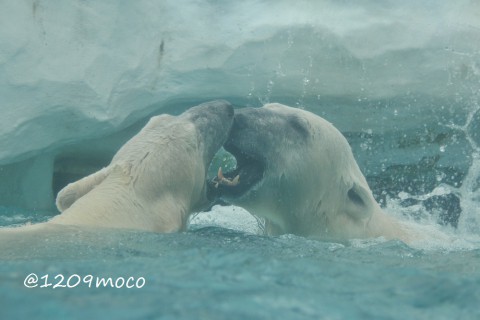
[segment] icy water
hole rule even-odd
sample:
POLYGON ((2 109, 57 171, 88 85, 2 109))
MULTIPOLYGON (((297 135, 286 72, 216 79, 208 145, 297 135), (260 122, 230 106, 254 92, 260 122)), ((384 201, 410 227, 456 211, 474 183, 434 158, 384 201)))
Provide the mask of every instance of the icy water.
POLYGON ((480 241, 474 237, 461 236, 445 229, 451 238, 448 242, 423 244, 411 247, 399 242, 379 239, 344 243, 328 243, 290 235, 275 237, 259 235, 256 221, 240 209, 232 207, 215 207, 212 212, 195 217, 188 232, 175 234, 159 234, 127 231, 89 230, 74 228, 55 230, 41 236, 22 235, 16 238, 2 238, 0 272, 1 319, 81 319, 105 317, 119 319, 414 319, 478 319, 480 315, 480 241), (24 283, 26 277, 34 272, 38 276, 38 283, 24 283), (97 285, 97 278, 112 278, 111 283, 97 285))
MULTIPOLYGON (((422 229, 425 240, 407 245, 399 241, 387 241, 383 239, 353 240, 343 243, 331 243, 290 235, 275 237, 262 235, 261 223, 239 207, 215 207, 209 212, 199 214, 193 218, 187 232, 172 234, 159 234, 143 232, 65 227, 40 233, 0 234, 0 319, 88 319, 103 318, 126 319, 480 319, 480 218, 478 212, 478 178, 480 174, 480 150, 466 128, 473 117, 469 117, 466 126, 456 128, 463 131, 471 146, 471 164, 460 187, 438 182, 434 189, 424 194, 403 192, 383 203, 386 211, 422 229), (422 204, 434 197, 443 197, 449 202, 453 195, 460 199, 461 212, 456 227, 441 224, 434 209, 429 210, 422 204)), ((45 220, 47 215, 13 208, 0 207, 0 227, 45 220)))
MULTIPOLYGON (((480 225, 479 204, 480 149, 474 140, 469 125, 474 117, 469 115, 465 125, 453 128, 463 132, 471 147, 470 164, 460 186, 437 181, 434 189, 422 194, 403 191, 383 202, 386 211, 422 229, 425 240, 407 245, 399 241, 387 241, 383 239, 353 240, 343 243, 331 243, 290 235, 275 237, 262 235, 261 223, 240 208, 215 206, 211 212, 202 213, 194 217, 187 232, 172 234, 159 234, 143 232, 65 227, 40 233, 0 234, 0 319, 92 319, 101 318, 124 319, 480 319, 480 225), (459 199, 461 210, 456 226, 439 224, 438 208, 428 209, 425 205, 430 198, 444 199, 447 210, 454 196, 459 199)), ((0 207, 0 226, 42 221, 47 215, 11 208, 0 207)), ((477 114, 480 108, 474 108, 470 114, 477 114)), ((394 186, 405 189, 398 180, 394 186)), ((390 172, 386 171, 383 179, 389 179, 390 172)))

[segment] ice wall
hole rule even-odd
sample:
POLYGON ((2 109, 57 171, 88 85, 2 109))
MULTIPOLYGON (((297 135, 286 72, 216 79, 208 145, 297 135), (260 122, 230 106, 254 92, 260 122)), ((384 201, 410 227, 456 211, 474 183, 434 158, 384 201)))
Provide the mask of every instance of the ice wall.
MULTIPOLYGON (((55 190, 55 179, 62 180, 65 175, 82 175, 104 164, 119 145, 133 133, 149 115, 165 111, 178 112, 187 106, 213 98, 227 98, 240 105, 258 105, 270 101, 278 101, 306 108, 322 115, 345 131, 370 135, 381 132, 423 129, 424 123, 436 127, 441 123, 460 124, 479 96, 480 58, 480 5, 474 1, 294 1, 259 1, 169 0, 105 1, 0 0, 0 166, 0 204, 50 210, 55 190)), ((372 166, 377 168, 386 163, 378 163, 372 166)), ((356 149, 363 150, 359 141, 356 149)))

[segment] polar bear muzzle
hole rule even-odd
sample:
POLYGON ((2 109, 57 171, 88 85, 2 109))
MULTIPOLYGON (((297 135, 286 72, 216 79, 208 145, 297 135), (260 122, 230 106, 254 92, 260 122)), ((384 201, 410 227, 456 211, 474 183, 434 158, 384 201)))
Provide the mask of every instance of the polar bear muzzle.
POLYGON ((205 148, 204 153, 205 163, 210 163, 213 157, 223 143, 227 139, 233 122, 234 112, 233 106, 229 102, 222 100, 216 100, 214 101, 210 101, 191 108, 182 114, 181 116, 186 118, 194 124, 197 132, 197 136, 200 140, 200 144, 205 148))

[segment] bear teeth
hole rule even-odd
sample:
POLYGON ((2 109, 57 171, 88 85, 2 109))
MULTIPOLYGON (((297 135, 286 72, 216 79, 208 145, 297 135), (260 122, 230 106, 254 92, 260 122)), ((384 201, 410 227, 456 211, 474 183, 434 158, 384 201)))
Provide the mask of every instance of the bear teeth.
POLYGON ((232 187, 238 185, 240 181, 239 180, 239 175, 236 176, 232 179, 225 178, 222 171, 222 167, 219 167, 218 171, 217 176, 215 179, 215 188, 218 188, 219 185, 223 185, 232 187))

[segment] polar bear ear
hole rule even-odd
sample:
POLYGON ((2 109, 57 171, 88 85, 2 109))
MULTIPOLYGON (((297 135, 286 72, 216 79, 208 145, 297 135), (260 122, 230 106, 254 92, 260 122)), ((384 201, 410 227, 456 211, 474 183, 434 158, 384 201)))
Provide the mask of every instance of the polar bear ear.
POLYGON ((302 138, 307 139, 310 135, 310 125, 308 121, 300 116, 293 115, 288 117, 288 122, 292 128, 302 136, 302 138))
POLYGON ((372 199, 369 189, 362 186, 355 182, 352 187, 347 191, 345 209, 346 213, 354 219, 362 219, 366 218, 370 216, 372 212, 372 207, 371 203, 372 199))
POLYGON ((58 210, 62 212, 69 208, 73 203, 96 187, 99 184, 108 176, 111 167, 107 167, 98 171, 75 182, 69 184, 62 189, 58 194, 56 200, 56 205, 58 210))

